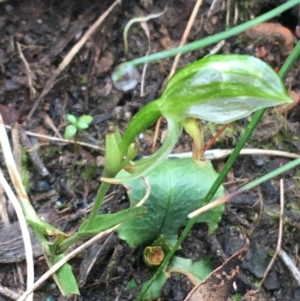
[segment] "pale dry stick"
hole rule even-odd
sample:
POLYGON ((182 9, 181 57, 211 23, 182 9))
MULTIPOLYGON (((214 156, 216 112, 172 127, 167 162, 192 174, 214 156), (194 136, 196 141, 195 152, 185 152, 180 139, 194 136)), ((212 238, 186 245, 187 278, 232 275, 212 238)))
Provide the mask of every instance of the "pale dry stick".
MULTIPOLYGON (((33 253, 31 245, 32 245, 25 218, 23 214, 22 207, 4 178, 2 172, 0 175, 3 188, 11 201, 16 211, 17 216, 20 223, 21 228, 24 242, 24 246, 26 258, 27 266, 27 288, 31 287, 34 282, 34 268, 33 253)), ((27 195, 22 184, 21 178, 14 160, 6 132, 1 114, 0 115, 0 142, 4 157, 5 162, 15 189, 19 197, 25 202, 29 202, 29 199, 25 200, 27 195)), ((33 295, 30 295, 28 299, 29 301, 33 300, 33 295)))
MULTIPOLYGON (((115 230, 121 225, 119 224, 109 229, 98 234, 77 248, 68 254, 63 258, 55 264, 34 283, 32 287, 25 292, 24 293, 17 301, 24 301, 29 294, 30 294, 40 286, 45 281, 50 277, 72 258, 73 258, 82 251, 90 246, 103 237, 111 233, 115 230)), ((146 188, 144 197, 143 197, 135 207, 139 207, 143 205, 150 195, 151 189, 150 185, 148 181, 145 177, 141 177, 144 181, 146 188)))
MULTIPOLYGON (((15 210, 20 226, 23 240, 24 244, 25 254, 27 266, 27 284, 26 286, 28 290, 33 285, 34 281, 34 266, 33 253, 30 235, 29 233, 27 224, 23 212, 22 208, 18 200, 5 178, 4 178, 2 170, 0 168, 0 184, 2 185, 5 192, 12 204, 15 210)), ((33 301, 33 294, 29 294, 27 301, 33 301)), ((2 140, 1 142, 4 152, 3 142, 2 140)))
MULTIPOLYGON (((180 43, 179 47, 183 46, 185 44, 191 29, 196 17, 200 7, 203 1, 201 0, 197 0, 187 25, 181 40, 180 43)), ((173 62, 173 64, 168 78, 170 79, 172 77, 176 70, 181 54, 180 52, 179 54, 177 54, 173 62)))
POLYGON ((227 202, 228 200, 228 198, 224 197, 222 198, 221 198, 211 202, 204 206, 194 211, 189 214, 188 213, 188 218, 191 219, 196 217, 214 208, 227 202))
MULTIPOLYGON (((282 151, 258 149, 242 149, 239 155, 258 155, 277 156, 291 158, 299 158, 300 156, 299 154, 286 152, 282 151)), ((225 158, 231 155, 233 149, 226 150, 218 149, 213 149, 205 152, 204 155, 205 159, 210 160, 215 160, 225 158)), ((69 140, 61 138, 53 137, 28 131, 24 131, 27 135, 58 142, 66 143, 70 143, 74 144, 76 142, 73 140, 69 140)), ((188 158, 192 157, 192 152, 183 152, 185 153, 170 154, 167 158, 176 159, 188 158)), ((77 141, 77 144, 97 150, 101 152, 105 152, 105 148, 99 147, 99 146, 83 142, 77 141)), ((11 126, 4 125, 7 129, 11 129, 11 126)))
POLYGON ((73 58, 83 46, 86 42, 88 38, 92 35, 105 19, 116 6, 121 3, 121 0, 116 0, 94 23, 86 32, 82 37, 73 47, 66 56, 55 71, 53 73, 47 82, 42 92, 38 98, 36 100, 32 108, 27 117, 27 119, 30 119, 34 113, 42 99, 42 98, 46 96, 53 86, 56 78, 62 71, 66 68, 73 58))
POLYGON ((230 14, 231 4, 231 0, 227 0, 227 5, 226 20, 226 25, 227 29, 229 27, 230 19, 230 14))
POLYGON ((62 259, 55 264, 45 273, 32 285, 28 291, 27 289, 25 293, 16 301, 22 301, 26 300, 27 296, 37 289, 42 284, 65 264, 71 259, 73 258, 82 251, 90 246, 103 237, 111 233, 118 228, 119 225, 116 225, 116 226, 100 233, 95 236, 74 250, 68 254, 62 259))
MULTIPOLYGON (((165 13, 167 9, 167 7, 161 12, 156 14, 152 14, 147 16, 137 17, 130 20, 126 25, 123 34, 124 48, 125 56, 128 52, 128 43, 127 38, 128 32, 131 26, 135 23, 139 22, 147 37, 148 41, 148 50, 144 56, 148 56, 151 51, 151 44, 149 28, 148 29, 147 21, 159 17, 165 13)), ((144 64, 141 82, 141 89, 140 96, 142 97, 145 95, 144 90, 144 82, 145 76, 147 69, 148 63, 144 64)))
POLYGON ((123 35, 124 47, 124 51, 126 55, 128 52, 128 42, 127 40, 128 32, 131 26, 135 23, 147 22, 148 21, 159 17, 165 13, 167 9, 167 6, 162 12, 154 14, 151 14, 147 16, 137 17, 130 20, 126 25, 124 29, 123 35))
POLYGON ((151 149, 151 152, 154 153, 157 139, 158 139, 159 131, 162 119, 162 117, 161 117, 157 120, 154 133, 153 138, 151 149))
POLYGON ((281 259, 289 270, 297 282, 300 287, 300 273, 299 269, 298 269, 293 261, 284 250, 280 250, 279 255, 281 258, 281 259))
POLYGON ((238 5, 239 4, 235 3, 234 18, 233 24, 236 25, 238 23, 238 19, 239 13, 238 5))
POLYGON ((23 62, 25 66, 26 73, 28 80, 28 84, 30 92, 30 100, 33 100, 36 96, 36 91, 33 86, 32 77, 32 71, 31 71, 28 63, 23 54, 20 44, 17 42, 16 42, 18 50, 20 57, 23 62))
MULTIPOLYGON (((26 134, 30 136, 37 137, 42 139, 46 139, 52 141, 60 142, 65 143, 74 144, 75 142, 74 140, 69 140, 62 138, 52 137, 47 135, 39 134, 33 132, 27 131, 25 131, 26 134)), ((95 145, 83 142, 77 141, 76 140, 76 144, 88 147, 94 149, 99 150, 97 151, 105 152, 105 148, 100 147, 95 145)), ((5 125, 6 128, 10 130, 11 130, 11 126, 9 126, 5 125)))
MULTIPOLYGON (((299 154, 286 152, 282 151, 272 150, 256 149, 244 148, 246 149, 242 149, 239 155, 258 155, 275 156, 291 158, 299 158, 300 156, 299 154)), ((224 150, 222 149, 213 149, 211 150, 207 150, 204 154, 204 158, 208 160, 215 160, 223 158, 225 158, 231 155, 233 151, 233 149, 224 150)), ((174 159, 191 158, 192 156, 192 152, 183 152, 185 153, 169 154, 167 158, 174 159)))
POLYGON ((12 127, 11 132, 11 136, 13 155, 14 161, 20 174, 21 174, 22 170, 21 155, 21 150, 19 132, 19 124, 17 123, 12 127))
POLYGON ((285 206, 284 189, 284 183, 283 179, 280 179, 280 214, 279 219, 280 217, 279 224, 279 230, 277 244, 275 252, 267 268, 264 273, 262 281, 261 281, 259 286, 261 289, 261 287, 267 276, 269 272, 273 266, 276 259, 281 249, 282 238, 283 226, 284 206, 285 206))
POLYGON ((62 139, 63 138, 60 134, 58 130, 54 124, 53 121, 48 114, 44 113, 43 116, 43 121, 46 126, 53 130, 58 137, 62 139))
MULTIPOLYGON (((151 50, 151 43, 149 27, 148 28, 147 22, 141 22, 141 26, 143 29, 147 37, 148 41, 148 50, 145 55, 146 56, 148 56, 150 54, 151 50)), ((146 72, 147 72, 148 63, 145 63, 143 67, 143 70, 141 80, 140 97, 144 97, 145 95, 144 88, 146 72)))
POLYGON ((6 287, 5 287, 0 284, 0 294, 1 294, 13 300, 17 300, 20 296, 20 295, 11 290, 6 287))
POLYGON ((6 201, 6 199, 2 185, 0 185, 0 219, 4 224, 8 224, 9 222, 9 218, 7 210, 6 201))
POLYGON ((218 44, 213 47, 205 57, 218 53, 222 48, 225 44, 225 40, 221 40, 218 44))
POLYGON ((214 0, 210 7, 210 8, 207 14, 207 18, 208 18, 212 15, 216 13, 215 12, 219 11, 219 7, 222 5, 223 1, 224 0, 214 0))

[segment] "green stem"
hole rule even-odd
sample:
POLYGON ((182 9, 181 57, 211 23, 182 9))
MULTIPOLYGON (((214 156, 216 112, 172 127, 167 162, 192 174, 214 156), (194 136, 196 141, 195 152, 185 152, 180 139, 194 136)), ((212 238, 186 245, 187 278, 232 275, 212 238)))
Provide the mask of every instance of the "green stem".
POLYGON ((167 50, 157 53, 152 54, 148 56, 143 57, 124 63, 123 66, 128 65, 136 66, 142 64, 174 56, 180 53, 184 53, 196 50, 210 45, 231 37, 235 35, 239 34, 252 27, 262 22, 264 22, 276 16, 300 3, 300 0, 291 0, 258 17, 254 19, 237 26, 233 28, 217 34, 204 38, 199 41, 196 41, 174 49, 167 50))
MULTIPOLYGON (((210 189, 206 196, 204 200, 203 205, 208 203, 214 195, 224 180, 235 161, 240 151, 243 147, 252 133, 255 128, 261 119, 266 109, 263 109, 256 112, 237 145, 222 170, 215 182, 210 189)), ((162 263, 153 276, 147 284, 139 296, 137 301, 142 301, 144 296, 149 288, 161 273, 166 267, 168 263, 184 240, 196 222, 198 218, 192 218, 188 223, 184 229, 175 245, 170 252, 164 259, 162 263)), ((292 52, 283 65, 278 74, 281 79, 283 79, 300 53, 300 42, 298 42, 296 46, 292 52)), ((298 159, 294 161, 295 167, 298 163, 298 159)))
MULTIPOLYGON (((110 188, 110 184, 105 182, 101 182, 101 184, 96 196, 95 201, 90 214, 87 224, 87 229, 91 228, 95 222, 97 216, 102 205, 104 199, 106 195, 109 188, 110 188)), ((104 172, 104 177, 106 176, 104 172)))
MULTIPOLYGON (((78 241, 82 241, 83 239, 83 236, 77 235, 77 232, 71 236, 67 238, 59 244, 58 249, 58 253, 61 254, 66 252, 70 246, 78 242, 78 241)), ((89 236, 84 237, 84 238, 88 238, 89 236)), ((92 235, 93 234, 89 235, 92 236, 92 235)))
POLYGON ((124 133, 123 137, 119 145, 119 151, 121 157, 125 156, 130 145, 139 134, 143 132, 146 128, 154 124, 162 115, 158 106, 158 102, 155 100, 148 104, 133 117, 124 133))
POLYGON ((263 183, 264 182, 269 180, 277 176, 294 168, 300 164, 300 158, 298 158, 286 164, 267 174, 255 180, 254 180, 247 184, 241 187, 237 192, 239 193, 252 189, 257 186, 263 183))

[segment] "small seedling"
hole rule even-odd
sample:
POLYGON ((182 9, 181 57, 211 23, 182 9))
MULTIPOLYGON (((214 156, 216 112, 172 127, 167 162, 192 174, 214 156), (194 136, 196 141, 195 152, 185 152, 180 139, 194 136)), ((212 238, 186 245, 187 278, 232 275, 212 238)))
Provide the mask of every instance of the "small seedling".
POLYGON ((64 135, 65 139, 70 139, 77 135, 79 131, 81 131, 86 130, 89 126, 93 119, 93 117, 89 115, 82 115, 81 117, 77 118, 73 115, 71 114, 67 114, 66 117, 67 120, 70 124, 66 127, 64 135))

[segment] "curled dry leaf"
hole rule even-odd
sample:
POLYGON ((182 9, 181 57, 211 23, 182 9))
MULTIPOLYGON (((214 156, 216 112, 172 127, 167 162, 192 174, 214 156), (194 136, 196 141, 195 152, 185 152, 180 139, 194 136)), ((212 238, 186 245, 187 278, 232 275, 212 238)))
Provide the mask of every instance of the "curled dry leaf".
POLYGON ((240 268, 245 257, 247 251, 249 247, 249 240, 247 239, 244 247, 224 262, 223 265, 216 269, 210 274, 208 275, 206 279, 197 285, 189 294, 184 301, 206 301, 227 300, 228 295, 232 287, 233 282, 236 276, 239 272, 240 268))
POLYGON ((294 36, 292 32, 287 28, 278 23, 261 23, 249 29, 245 32, 246 36, 255 42, 270 42, 278 45, 282 54, 287 57, 293 49, 294 45, 294 36))
POLYGON ((3 120, 6 125, 12 125, 20 120, 21 114, 21 112, 13 107, 8 105, 4 105, 0 104, 0 113, 2 116, 3 120))

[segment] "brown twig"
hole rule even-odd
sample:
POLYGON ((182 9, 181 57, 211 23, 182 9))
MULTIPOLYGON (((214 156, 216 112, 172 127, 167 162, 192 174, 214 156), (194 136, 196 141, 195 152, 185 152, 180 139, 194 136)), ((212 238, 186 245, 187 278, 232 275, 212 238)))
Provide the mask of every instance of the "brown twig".
POLYGON ((204 152, 210 149, 213 145, 219 136, 224 132, 227 127, 228 127, 229 123, 225 124, 219 129, 219 130, 213 138, 208 142, 204 148, 203 152, 204 152))
POLYGON ((162 117, 160 117, 157 122, 156 125, 154 135, 152 144, 151 148, 151 152, 154 153, 157 139, 158 139, 159 131, 162 119, 162 117))
POLYGON ((32 75, 32 71, 31 71, 28 63, 23 54, 20 44, 17 42, 16 42, 18 50, 20 57, 22 60, 25 66, 26 73, 28 80, 28 84, 30 91, 30 99, 33 100, 36 96, 36 91, 33 86, 32 75))
POLYGON ((36 168, 40 175, 44 176, 48 176, 49 174, 49 172, 47 168, 44 164, 38 153, 38 149, 34 148, 29 139, 27 136, 26 132, 21 128, 19 132, 20 134, 20 139, 27 152, 31 160, 31 161, 36 168))

